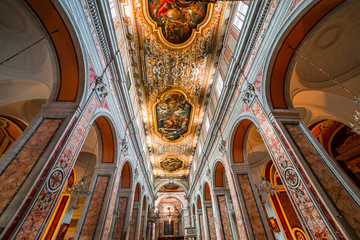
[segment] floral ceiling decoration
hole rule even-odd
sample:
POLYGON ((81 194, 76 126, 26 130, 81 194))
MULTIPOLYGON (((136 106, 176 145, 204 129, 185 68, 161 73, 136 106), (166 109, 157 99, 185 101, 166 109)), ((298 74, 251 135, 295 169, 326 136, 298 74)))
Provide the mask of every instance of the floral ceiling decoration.
POLYGON ((129 36, 133 41, 134 50, 130 51, 133 57, 133 67, 142 115, 145 124, 148 146, 155 177, 187 177, 195 150, 200 129, 207 104, 210 89, 215 76, 214 72, 217 67, 217 63, 221 48, 219 44, 223 39, 219 32, 226 27, 224 23, 224 12, 230 12, 229 3, 222 2, 212 3, 190 3, 186 1, 174 0, 131 0, 134 17, 134 36, 129 36), (175 170, 169 170, 173 165, 166 165, 163 160, 170 156, 174 159, 179 159, 174 161, 175 170))

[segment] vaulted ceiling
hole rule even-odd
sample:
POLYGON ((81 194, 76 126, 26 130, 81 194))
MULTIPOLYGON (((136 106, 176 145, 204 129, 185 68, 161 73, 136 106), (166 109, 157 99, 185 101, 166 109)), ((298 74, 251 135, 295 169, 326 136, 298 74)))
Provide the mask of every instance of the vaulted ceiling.
POLYGON ((221 49, 219 42, 223 40, 220 34, 222 28, 226 27, 224 23, 224 13, 229 10, 228 4, 224 2, 211 3, 191 3, 181 0, 133 0, 132 5, 132 16, 135 20, 134 29, 134 36, 127 36, 134 39, 134 49, 130 49, 131 56, 136 56, 133 60, 133 65, 136 69, 134 76, 139 79, 136 85, 140 101, 142 116, 145 125, 148 148, 151 155, 151 160, 155 177, 187 177, 195 150, 208 99, 221 49))

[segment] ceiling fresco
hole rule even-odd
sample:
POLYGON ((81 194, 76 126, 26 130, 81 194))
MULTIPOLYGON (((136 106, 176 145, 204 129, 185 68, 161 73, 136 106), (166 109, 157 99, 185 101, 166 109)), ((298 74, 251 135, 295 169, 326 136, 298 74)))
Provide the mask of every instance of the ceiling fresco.
POLYGON ((180 0, 133 0, 132 3, 135 22, 135 32, 136 62, 132 65, 136 67, 137 88, 142 115, 145 125, 147 140, 155 177, 187 177, 197 142, 198 135, 206 108, 208 94, 215 76, 211 70, 216 68, 219 55, 218 43, 220 39, 220 26, 224 21, 223 14, 227 9, 228 3, 219 2, 215 4, 201 3, 190 3, 180 0))
POLYGON ((155 121, 156 122, 155 127, 158 133, 162 136, 167 140, 178 140, 188 132, 191 125, 193 115, 192 111, 193 107, 188 101, 184 94, 178 91, 172 91, 164 94, 161 98, 160 102, 155 105, 155 111, 154 115, 156 116, 155 121))
POLYGON ((170 183, 164 186, 160 189, 160 192, 172 192, 179 191, 183 191, 183 189, 181 189, 178 185, 170 183))
POLYGON ((192 4, 181 1, 171 0, 148 0, 148 11, 151 18, 156 23, 157 27, 161 29, 159 32, 165 39, 171 43, 176 44, 180 44, 185 42, 189 39, 192 34, 194 29, 202 22, 203 22, 206 16, 208 8, 208 3, 198 3, 192 4))
POLYGON ((167 172, 173 172, 178 170, 183 167, 183 161, 177 157, 175 156, 171 156, 173 157, 167 157, 163 160, 160 163, 161 168, 167 172))

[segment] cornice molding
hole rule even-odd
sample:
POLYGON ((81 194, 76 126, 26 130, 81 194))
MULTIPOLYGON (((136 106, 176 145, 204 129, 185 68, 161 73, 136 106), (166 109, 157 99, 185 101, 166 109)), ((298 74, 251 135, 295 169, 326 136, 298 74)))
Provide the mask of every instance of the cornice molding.
POLYGON ((119 104, 120 110, 119 114, 121 114, 124 119, 124 124, 125 134, 130 141, 130 145, 133 150, 141 169, 149 192, 154 200, 156 197, 149 173, 149 170, 146 164, 146 161, 139 134, 136 124, 135 115, 132 108, 132 104, 129 95, 125 82, 126 77, 124 71, 123 65, 120 57, 116 55, 117 48, 114 30, 112 20, 109 13, 108 4, 105 0, 86 0, 89 7, 89 11, 94 25, 101 49, 101 53, 104 57, 104 59, 109 65, 110 78, 114 83, 115 97, 112 93, 108 96, 113 96, 119 104), (108 28, 103 28, 105 24, 108 28), (121 78, 125 81, 120 81, 121 78))
MULTIPOLYGON (((263 25, 271 3, 274 0, 266 0, 255 7, 254 13, 259 9, 263 9, 257 14, 253 16, 252 15, 251 24, 247 31, 247 35, 237 45, 230 63, 229 69, 224 80, 224 88, 215 111, 213 119, 213 124, 211 125, 207 135, 203 149, 198 161, 199 163, 198 168, 194 174, 193 179, 196 179, 190 185, 188 196, 189 198, 196 189, 196 187, 202 178, 204 167, 212 151, 217 145, 217 136, 221 125, 229 119, 225 119, 226 113, 223 109, 228 109, 230 105, 231 101, 234 97, 237 88, 241 79, 242 70, 248 63, 261 29, 263 25), (237 59, 233 58, 235 54, 241 56, 237 59), (252 39, 249 43, 245 45, 247 39, 252 39), (241 53, 236 54, 236 52, 241 53)), ((243 94, 238 96, 242 98, 243 94)))

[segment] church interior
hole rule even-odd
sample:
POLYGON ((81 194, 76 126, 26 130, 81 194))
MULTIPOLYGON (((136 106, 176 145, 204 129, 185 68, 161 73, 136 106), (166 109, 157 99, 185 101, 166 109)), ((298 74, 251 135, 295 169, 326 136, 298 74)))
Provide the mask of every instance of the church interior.
POLYGON ((265 240, 331 240, 360 239, 360 0, 4 0, 0 0, 0 239, 43 240, 106 239, 129 240, 265 240))

